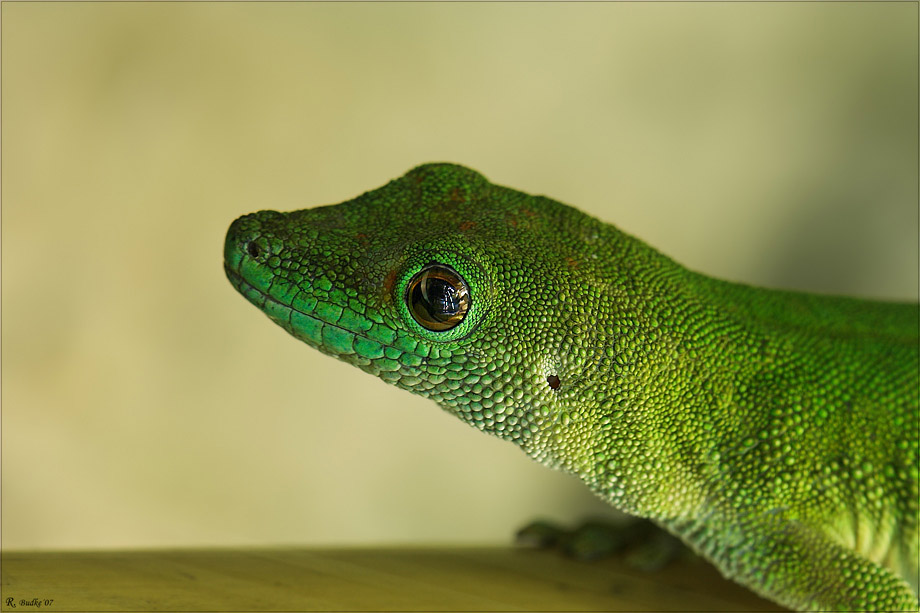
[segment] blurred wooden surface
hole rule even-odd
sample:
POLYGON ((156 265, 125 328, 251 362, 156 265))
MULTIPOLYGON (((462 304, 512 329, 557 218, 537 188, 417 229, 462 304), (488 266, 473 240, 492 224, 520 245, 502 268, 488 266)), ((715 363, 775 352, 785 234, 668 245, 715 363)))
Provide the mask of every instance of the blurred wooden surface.
POLYGON ((15 552, 2 554, 2 611, 241 611, 622 611, 683 611, 688 610, 777 611, 782 609, 721 578, 710 565, 697 561, 677 562, 660 572, 645 573, 631 569, 620 560, 582 562, 568 559, 556 552, 513 548, 438 548, 312 549, 235 549, 66 552, 15 552))

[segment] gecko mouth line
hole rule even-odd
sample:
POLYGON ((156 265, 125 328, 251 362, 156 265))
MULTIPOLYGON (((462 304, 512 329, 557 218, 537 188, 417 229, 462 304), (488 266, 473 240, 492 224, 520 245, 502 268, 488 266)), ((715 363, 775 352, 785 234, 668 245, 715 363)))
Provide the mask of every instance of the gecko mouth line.
MULTIPOLYGON (((379 344, 383 347, 418 357, 422 364, 441 365, 437 362, 433 362, 431 357, 419 354, 369 337, 361 333, 322 319, 311 313, 306 313, 289 305, 283 303, 254 285, 225 262, 224 269, 228 278, 241 294, 249 300, 249 297, 244 289, 249 289, 265 301, 270 301, 291 313, 295 313, 346 333, 365 340, 379 344)), ((346 357, 350 355, 361 355, 356 352, 350 353, 339 352, 329 347, 326 343, 303 339, 308 343, 328 351, 335 356, 346 357)), ((284 329, 298 338, 304 338, 294 332, 295 329, 289 317, 284 329)), ((475 352, 467 351, 463 352, 469 357, 478 357, 475 352)), ((399 332, 387 324, 375 324, 382 325, 395 333, 399 332)), ((262 310, 262 305, 250 300, 256 306, 262 310)), ((417 369, 417 366, 403 365, 407 368, 417 369)))

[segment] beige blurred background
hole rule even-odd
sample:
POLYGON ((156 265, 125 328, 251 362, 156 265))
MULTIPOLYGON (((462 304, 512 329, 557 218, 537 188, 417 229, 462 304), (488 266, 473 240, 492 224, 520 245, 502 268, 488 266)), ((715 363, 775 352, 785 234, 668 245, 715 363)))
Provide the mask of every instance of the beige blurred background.
POLYGON ((236 216, 262 208, 293 209, 341 201, 378 186, 423 161, 456 161, 478 169, 495 182, 558 198, 615 224, 697 270, 748 283, 914 301, 918 293, 918 6, 910 3, 466 4, 6 3, 2 4, 2 544, 5 549, 291 544, 424 543, 505 543, 516 527, 538 515, 569 522, 609 511, 573 478, 540 467, 510 444, 482 435, 425 401, 309 349, 287 335, 234 292, 221 270, 223 232, 236 216))

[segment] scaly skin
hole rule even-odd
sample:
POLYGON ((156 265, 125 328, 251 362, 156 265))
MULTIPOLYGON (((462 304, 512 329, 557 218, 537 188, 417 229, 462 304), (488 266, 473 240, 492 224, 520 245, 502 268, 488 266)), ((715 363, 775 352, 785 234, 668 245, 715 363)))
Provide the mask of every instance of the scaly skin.
POLYGON ((264 211, 235 220, 225 240, 225 270, 234 286, 281 327, 310 345, 407 390, 431 398, 444 409, 477 428, 514 442, 537 461, 575 474, 612 505, 661 524, 715 563, 723 574, 784 605, 799 609, 907 610, 918 607, 918 399, 920 383, 918 306, 761 289, 717 280, 689 271, 635 238, 558 202, 491 184, 477 172, 455 165, 432 163, 346 203, 287 213, 264 211), (420 270, 433 262, 446 266, 448 277, 468 289, 467 310, 448 304, 445 313, 462 313, 451 329, 429 330, 430 316, 412 310, 411 305, 427 305, 439 286, 413 282, 420 270))

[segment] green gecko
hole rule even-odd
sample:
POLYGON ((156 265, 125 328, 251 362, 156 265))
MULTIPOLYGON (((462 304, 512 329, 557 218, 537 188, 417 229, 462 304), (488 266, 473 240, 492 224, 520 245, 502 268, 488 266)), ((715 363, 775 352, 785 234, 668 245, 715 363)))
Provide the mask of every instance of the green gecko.
POLYGON ((240 217, 231 225, 225 241, 224 270, 236 289, 280 326, 307 344, 413 393, 423 395, 472 426, 516 444, 535 460, 577 475, 600 497, 630 514, 650 518, 714 563, 724 575, 785 606, 801 609, 914 610, 918 605, 918 443, 920 439, 920 312, 918 306, 763 289, 714 279, 686 269, 634 237, 559 202, 492 184, 475 171, 453 164, 428 164, 346 203, 286 213, 264 211, 240 217))

